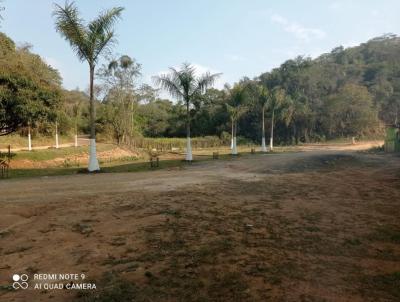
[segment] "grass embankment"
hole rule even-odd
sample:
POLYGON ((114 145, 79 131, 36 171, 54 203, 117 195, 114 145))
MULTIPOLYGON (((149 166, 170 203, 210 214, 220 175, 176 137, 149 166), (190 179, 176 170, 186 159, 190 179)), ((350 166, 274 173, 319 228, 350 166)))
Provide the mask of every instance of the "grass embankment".
MULTIPOLYGON (((17 167, 9 170, 9 178, 34 177, 64 175, 69 175, 83 173, 87 173, 87 166, 88 146, 76 147, 78 148, 70 147, 57 149, 53 148, 41 150, 25 151, 12 152, 11 167, 16 163, 20 163, 17 167), (24 165, 25 162, 39 165, 36 167, 29 167, 29 165, 24 165), (83 164, 81 158, 85 158, 83 164)), ((159 155, 159 167, 150 167, 149 158, 147 152, 143 151, 134 156, 117 156, 121 149, 117 146, 112 144, 98 144, 97 147, 101 169, 100 173, 138 172, 155 170, 169 168, 179 168, 189 164, 184 161, 184 154, 176 152, 168 152, 159 155)), ((219 152, 219 159, 228 159, 232 158, 229 148, 225 147, 223 148, 209 148, 194 150, 194 163, 213 159, 213 152, 219 152)), ((241 146, 238 149, 241 154, 249 154, 251 147, 241 146)))

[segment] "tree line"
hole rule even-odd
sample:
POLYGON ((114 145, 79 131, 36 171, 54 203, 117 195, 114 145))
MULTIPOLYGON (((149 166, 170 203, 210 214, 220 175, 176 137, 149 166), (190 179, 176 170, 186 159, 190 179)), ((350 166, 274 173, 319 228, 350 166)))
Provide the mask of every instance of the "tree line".
POLYGON ((193 136, 217 136, 225 140, 231 140, 232 148, 237 140, 249 140, 259 143, 265 151, 267 143, 273 149, 273 141, 286 144, 327 140, 343 137, 377 135, 382 133, 383 125, 397 123, 400 106, 400 38, 395 35, 384 35, 352 48, 339 47, 314 59, 302 56, 287 61, 277 68, 251 79, 245 77, 231 86, 227 85, 222 89, 211 88, 217 75, 198 75, 190 64, 185 63, 179 68, 172 68, 168 74, 154 79, 153 85, 140 84, 141 66, 133 57, 126 55, 114 55, 108 51, 104 65, 98 66, 99 59, 104 50, 111 50, 114 41, 114 25, 121 15, 123 8, 114 8, 103 13, 89 23, 83 22, 74 3, 67 3, 64 7, 58 6, 54 12, 56 28, 76 52, 79 59, 88 63, 90 84, 87 92, 77 90, 69 91, 62 88, 60 74, 30 50, 29 45, 18 46, 4 33, 0 33, 0 136, 16 132, 24 133, 29 126, 35 134, 47 135, 53 132, 57 120, 59 131, 64 134, 89 133, 93 139, 96 131, 100 137, 126 143, 138 136, 153 137, 184 137, 189 134, 193 136), (168 99, 160 97, 160 89, 169 92, 172 98, 168 99))

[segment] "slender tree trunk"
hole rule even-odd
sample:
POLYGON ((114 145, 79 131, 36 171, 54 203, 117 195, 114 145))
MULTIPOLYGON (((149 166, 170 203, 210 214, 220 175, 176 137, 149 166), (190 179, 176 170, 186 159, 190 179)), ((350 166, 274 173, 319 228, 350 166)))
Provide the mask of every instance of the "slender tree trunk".
POLYGON ((134 104, 132 99, 131 106, 131 136, 133 136, 134 130, 134 104))
POLYGON ((274 108, 272 111, 271 125, 271 129, 270 144, 270 151, 273 151, 273 143, 274 127, 274 108))
POLYGON ((56 140, 55 145, 56 149, 60 148, 59 147, 59 143, 58 130, 58 123, 56 120, 55 129, 55 142, 56 140))
POLYGON ((78 147, 78 126, 76 121, 75 126, 75 131, 74 142, 74 146, 77 147, 78 147))
POLYGON ((187 141, 186 154, 186 158, 185 156, 186 161, 192 161, 193 158, 192 155, 191 141, 190 134, 190 117, 189 104, 189 100, 186 100, 187 118, 186 126, 187 128, 187 141))
POLYGON ((94 93, 94 72, 95 70, 93 65, 90 65, 90 145, 89 164, 88 168, 89 172, 97 171, 100 170, 99 164, 97 158, 96 151, 95 120, 95 114, 94 93))
POLYGON ((237 138, 236 140, 237 132, 237 120, 233 120, 233 145, 232 152, 231 152, 233 155, 237 155, 238 154, 237 147, 237 138))
POLYGON ((231 117, 231 129, 232 127, 231 132, 231 150, 233 149, 234 135, 234 121, 231 117))
POLYGON ((265 109, 263 105, 262 112, 262 143, 261 150, 262 152, 266 152, 267 151, 265 139, 265 109))
POLYGON ((28 150, 30 151, 32 150, 31 135, 31 127, 29 123, 28 128, 28 150))

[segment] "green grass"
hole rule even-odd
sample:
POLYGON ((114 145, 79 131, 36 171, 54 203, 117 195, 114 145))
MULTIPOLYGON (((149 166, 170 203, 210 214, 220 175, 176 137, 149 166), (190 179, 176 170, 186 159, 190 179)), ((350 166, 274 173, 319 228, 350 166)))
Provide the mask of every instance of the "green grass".
MULTIPOLYGON (((104 162, 101 166, 101 171, 97 173, 110 173, 133 172, 138 172, 151 171, 170 168, 177 168, 186 166, 190 164, 183 160, 183 155, 182 159, 164 160, 160 160, 159 167, 150 167, 150 163, 147 161, 143 161, 127 162, 127 158, 124 158, 109 162, 104 162)), ((34 177, 52 176, 63 175, 84 174, 88 173, 86 167, 86 166, 68 166, 66 167, 59 167, 49 168, 11 169, 9 172, 9 178, 34 177)), ((211 155, 206 155, 196 156, 195 154, 193 164, 200 162, 213 160, 211 155)), ((249 154, 244 152, 239 155, 234 157, 229 154, 222 154, 219 156, 219 160, 230 160, 249 154)), ((38 157, 46 157, 45 155, 41 155, 38 157)), ((60 149, 55 151, 61 151, 60 149)))
MULTIPOLYGON (((23 151, 12 153, 13 160, 26 160, 37 161, 54 160, 52 159, 67 157, 83 155, 88 153, 88 146, 81 146, 79 147, 69 147, 56 149, 54 148, 45 149, 41 150, 23 151)), ((109 144, 97 144, 97 150, 98 152, 111 150, 115 148, 115 145, 109 144)))

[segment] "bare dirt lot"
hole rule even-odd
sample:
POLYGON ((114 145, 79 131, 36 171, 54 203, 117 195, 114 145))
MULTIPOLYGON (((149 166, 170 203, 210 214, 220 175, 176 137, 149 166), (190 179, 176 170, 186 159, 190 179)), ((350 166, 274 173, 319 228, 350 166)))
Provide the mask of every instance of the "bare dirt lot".
POLYGON ((366 301, 400 301, 400 157, 395 155, 343 150, 314 148, 308 152, 246 155, 228 160, 195 163, 186 167, 152 172, 79 175, 0 181, 0 301, 366 301), (13 273, 27 273, 32 280, 34 273, 84 273, 97 287, 97 291, 55 290, 33 290, 33 280, 25 291, 10 288, 13 273))

